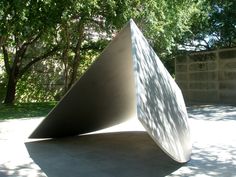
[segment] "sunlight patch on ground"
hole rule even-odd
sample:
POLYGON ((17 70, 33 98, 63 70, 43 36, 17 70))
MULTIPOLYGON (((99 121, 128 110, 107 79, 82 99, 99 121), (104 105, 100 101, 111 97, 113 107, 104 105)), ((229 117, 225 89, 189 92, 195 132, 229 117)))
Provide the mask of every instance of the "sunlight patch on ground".
POLYGON ((28 141, 28 137, 34 128, 41 122, 42 118, 35 118, 33 119, 22 119, 8 120, 0 121, 0 176, 12 176, 16 177, 21 176, 28 177, 33 176, 38 176, 42 177, 46 176, 36 163, 31 159, 27 150, 25 146, 24 142, 28 141))
POLYGON ((111 127, 107 128, 97 131, 90 133, 87 134, 91 134, 108 133, 116 132, 133 131, 146 131, 145 129, 140 122, 136 117, 134 117, 130 119, 125 122, 122 123, 111 127))
POLYGON ((232 106, 208 106, 204 107, 198 107, 192 108, 188 110, 190 119, 190 124, 193 143, 193 149, 191 159, 185 166, 179 169, 173 173, 168 176, 172 176, 179 177, 185 176, 198 177, 214 177, 222 176, 235 177, 236 175, 235 167, 236 163, 236 128, 236 108, 232 106))

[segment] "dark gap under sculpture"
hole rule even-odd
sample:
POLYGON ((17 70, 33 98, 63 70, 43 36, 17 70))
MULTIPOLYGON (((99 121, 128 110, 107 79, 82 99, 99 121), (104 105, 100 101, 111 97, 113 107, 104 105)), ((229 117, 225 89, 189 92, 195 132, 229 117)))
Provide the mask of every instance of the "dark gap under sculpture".
POLYGON ((158 57, 134 22, 131 20, 126 25, 106 48, 94 63, 81 78, 74 85, 42 122, 30 136, 30 138, 53 138, 77 135, 92 132, 118 124, 123 122, 134 116, 140 121, 148 133, 160 148, 175 161, 182 163, 187 162, 190 158, 192 145, 191 144, 187 112, 181 91, 158 57))

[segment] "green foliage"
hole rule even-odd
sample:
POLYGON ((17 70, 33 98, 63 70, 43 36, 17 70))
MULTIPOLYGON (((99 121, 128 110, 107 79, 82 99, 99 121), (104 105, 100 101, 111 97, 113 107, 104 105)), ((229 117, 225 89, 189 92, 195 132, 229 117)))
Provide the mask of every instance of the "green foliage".
POLYGON ((55 106, 56 102, 46 102, 42 103, 20 103, 13 105, 8 105, 0 104, 0 120, 9 119, 25 118, 34 117, 39 117, 46 116, 54 106, 55 106))
POLYGON ((15 80, 18 81, 16 94, 17 102, 58 100, 71 86, 87 69, 95 59, 98 54, 102 51, 112 37, 130 18, 133 18, 166 66, 173 75, 174 69, 173 57, 179 52, 180 46, 186 49, 192 47, 200 47, 210 48, 231 46, 235 46, 236 26, 235 1, 207 0, 202 0, 196 1, 190 0, 174 1, 158 0, 106 0, 102 1, 94 0, 70 0, 66 1, 62 0, 40 0, 34 1, 28 0, 16 1, 2 0, 0 3, 0 41, 1 53, 5 60, 1 57, 0 62, 4 62, 5 72, 0 75, 0 93, 5 88, 6 80, 11 75, 10 71, 14 74, 15 80))
POLYGON ((17 88, 16 96, 17 102, 46 102, 50 101, 59 100, 60 98, 63 86, 63 80, 62 65, 60 61, 56 60, 46 60, 44 61, 38 62, 38 63, 34 65, 28 73, 24 75, 18 83, 17 88))
POLYGON ((44 0, 33 1, 29 0, 13 1, 5 0, 0 1, 0 13, 2 14, 2 18, 0 20, 1 27, 0 32, 1 36, 8 38, 3 42, 10 44, 14 46, 20 43, 25 42, 25 40, 31 38, 36 34, 40 32, 43 32, 56 25, 60 20, 62 12, 67 3, 66 1, 44 0), (13 36, 17 37, 16 40, 13 36))
POLYGON ((192 49, 197 50, 213 49, 221 47, 232 47, 236 46, 236 1, 232 1, 210 0, 201 0, 198 4, 198 11, 192 16, 191 20, 190 31, 183 36, 183 40, 182 44, 186 49, 190 50, 190 47, 195 47, 192 49))
POLYGON ((137 7, 137 11, 140 13, 136 13, 135 20, 138 25, 144 33, 146 37, 149 41, 160 58, 162 60, 169 71, 172 75, 174 72, 174 56, 177 52, 180 44, 181 44, 184 34, 189 32, 191 23, 190 19, 196 12, 198 8, 198 3, 191 0, 175 1, 153 0, 148 0, 144 1, 140 1, 137 7))
POLYGON ((1 16, 0 21, 1 28, 0 29, 0 43, 1 51, 4 57, 4 64, 6 72, 7 78, 7 82, 5 103, 13 103, 15 98, 15 88, 18 82, 27 72, 33 65, 39 61, 47 58, 54 55, 58 51, 58 46, 55 45, 56 35, 56 29, 58 24, 61 20, 61 16, 64 9, 68 4, 70 2, 59 0, 43 0, 33 1, 29 0, 15 1, 2 0, 0 3, 0 12, 1 16))
POLYGON ((79 66, 78 73, 78 77, 80 78, 87 70, 96 59, 96 57, 100 54, 97 52, 95 52, 91 50, 90 52, 86 52, 87 55, 82 58, 79 66))
POLYGON ((210 28, 209 33, 206 35, 212 36, 213 41, 209 41, 209 46, 212 47, 231 47, 236 46, 236 1, 227 1, 211 0, 210 3, 211 11, 209 20, 210 28))
MULTIPOLYGON (((47 60, 39 62, 33 66, 29 72, 22 77, 17 86, 16 99, 18 103, 37 102, 45 102, 57 100, 58 101, 64 94, 63 90, 64 84, 63 65, 61 61, 56 59, 52 60, 47 60)), ((78 73, 78 78, 82 76, 84 73, 94 61, 98 53, 93 50, 89 51, 91 52, 86 52, 87 55, 83 57, 80 63, 78 73)))
POLYGON ((73 1, 73 5, 69 6, 63 13, 61 22, 58 26, 57 34, 58 36, 56 41, 58 45, 61 49, 59 52, 64 65, 65 86, 64 91, 68 90, 78 78, 84 70, 82 65, 86 63, 90 63, 91 53, 101 52, 104 46, 103 44, 107 42, 109 38, 110 40, 113 33, 119 29, 120 29, 123 24, 126 23, 128 18, 127 11, 130 7, 130 1, 117 1, 111 0, 99 1, 95 0, 91 1, 85 1, 73 1), (85 59, 89 59, 85 63, 85 59), (83 70, 79 71, 79 68, 83 70))

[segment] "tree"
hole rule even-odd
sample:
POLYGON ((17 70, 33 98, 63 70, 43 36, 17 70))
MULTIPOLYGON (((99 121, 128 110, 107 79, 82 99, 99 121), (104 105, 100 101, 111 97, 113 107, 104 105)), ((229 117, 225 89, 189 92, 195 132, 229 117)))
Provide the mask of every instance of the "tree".
POLYGON ((148 1, 143 1, 140 4, 139 11, 135 19, 147 38, 148 38, 151 44, 158 55, 164 63, 171 74, 175 73, 174 72, 174 57, 179 49, 179 45, 183 43, 183 36, 191 31, 191 27, 192 23, 191 18, 199 12, 199 7, 201 7, 199 1, 185 0, 181 1, 173 0, 175 1, 155 0, 150 0, 148 1))
POLYGON ((131 12, 130 8, 134 2, 121 0, 119 1, 110 0, 98 1, 95 0, 91 1, 79 0, 81 1, 74 1, 72 6, 63 12, 62 21, 58 29, 58 35, 60 36, 58 40, 58 45, 62 46, 61 57, 64 64, 64 68, 65 92, 74 84, 78 77, 78 69, 81 61, 89 55, 93 50, 93 53, 96 57, 96 52, 102 50, 111 38, 113 33, 119 29, 120 29, 122 25, 128 21, 131 16, 131 12))
POLYGON ((176 41, 182 36, 184 32, 188 31, 189 18, 195 10, 192 9, 196 8, 196 4, 190 0, 179 1, 147 0, 139 1, 141 0, 109 0, 99 1, 93 0, 95 1, 74 1, 73 6, 63 13, 63 21, 60 27, 59 32, 61 37, 59 41, 63 47, 63 50, 61 55, 64 64, 65 74, 65 91, 67 91, 73 84, 77 78, 78 67, 82 59, 86 57, 87 52, 96 50, 101 51, 103 45, 97 45, 102 43, 102 44, 106 44, 109 38, 111 39, 112 34, 119 30, 130 18, 133 18, 138 25, 149 39, 154 48, 160 53, 161 57, 168 56, 176 46, 176 41))
POLYGON ((29 1, 31 0, 14 1, 2 0, 0 3, 0 13, 2 17, 0 19, 0 47, 3 54, 5 68, 7 75, 7 86, 6 95, 4 103, 13 103, 15 99, 16 85, 20 78, 30 69, 32 65, 39 61, 47 58, 54 54, 58 49, 58 47, 54 45, 53 37, 55 28, 57 24, 60 20, 61 14, 66 4, 62 1, 51 1, 47 0, 41 1, 29 1))
POLYGON ((79 67, 82 61, 87 60, 90 54, 96 55, 96 51, 101 51, 105 45, 120 28, 132 17, 141 29, 162 58, 171 55, 177 47, 185 33, 190 31, 190 20, 197 9, 199 3, 191 0, 174 1, 156 0, 106 0, 102 1, 96 0, 76 0, 74 1, 70 0, 66 1, 62 0, 44 0, 32 1, 28 0, 16 1, 2 0, 0 3, 0 13, 2 17, 0 20, 1 29, 0 30, 0 47, 4 57, 5 68, 8 80, 5 103, 10 103, 14 102, 17 83, 34 64, 44 59, 52 59, 55 57, 63 59, 64 68, 65 92, 69 89, 78 77, 79 67))
POLYGON ((202 1, 199 4, 198 13, 196 13, 191 19, 192 24, 190 26, 190 31, 184 35, 182 45, 185 49, 190 50, 206 50, 213 49, 221 47, 231 47, 236 46, 236 1, 209 0, 211 1, 202 1))

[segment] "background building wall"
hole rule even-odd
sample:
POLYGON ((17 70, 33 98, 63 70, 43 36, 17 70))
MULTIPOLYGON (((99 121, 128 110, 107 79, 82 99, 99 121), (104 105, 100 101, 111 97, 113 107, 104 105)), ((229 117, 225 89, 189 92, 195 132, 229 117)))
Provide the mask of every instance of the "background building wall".
POLYGON ((188 55, 182 56, 177 57, 175 63, 176 81, 183 93, 185 100, 188 104, 195 103, 215 103, 232 104, 236 104, 236 48, 229 48, 227 49, 220 49, 212 51, 196 52, 188 55))

